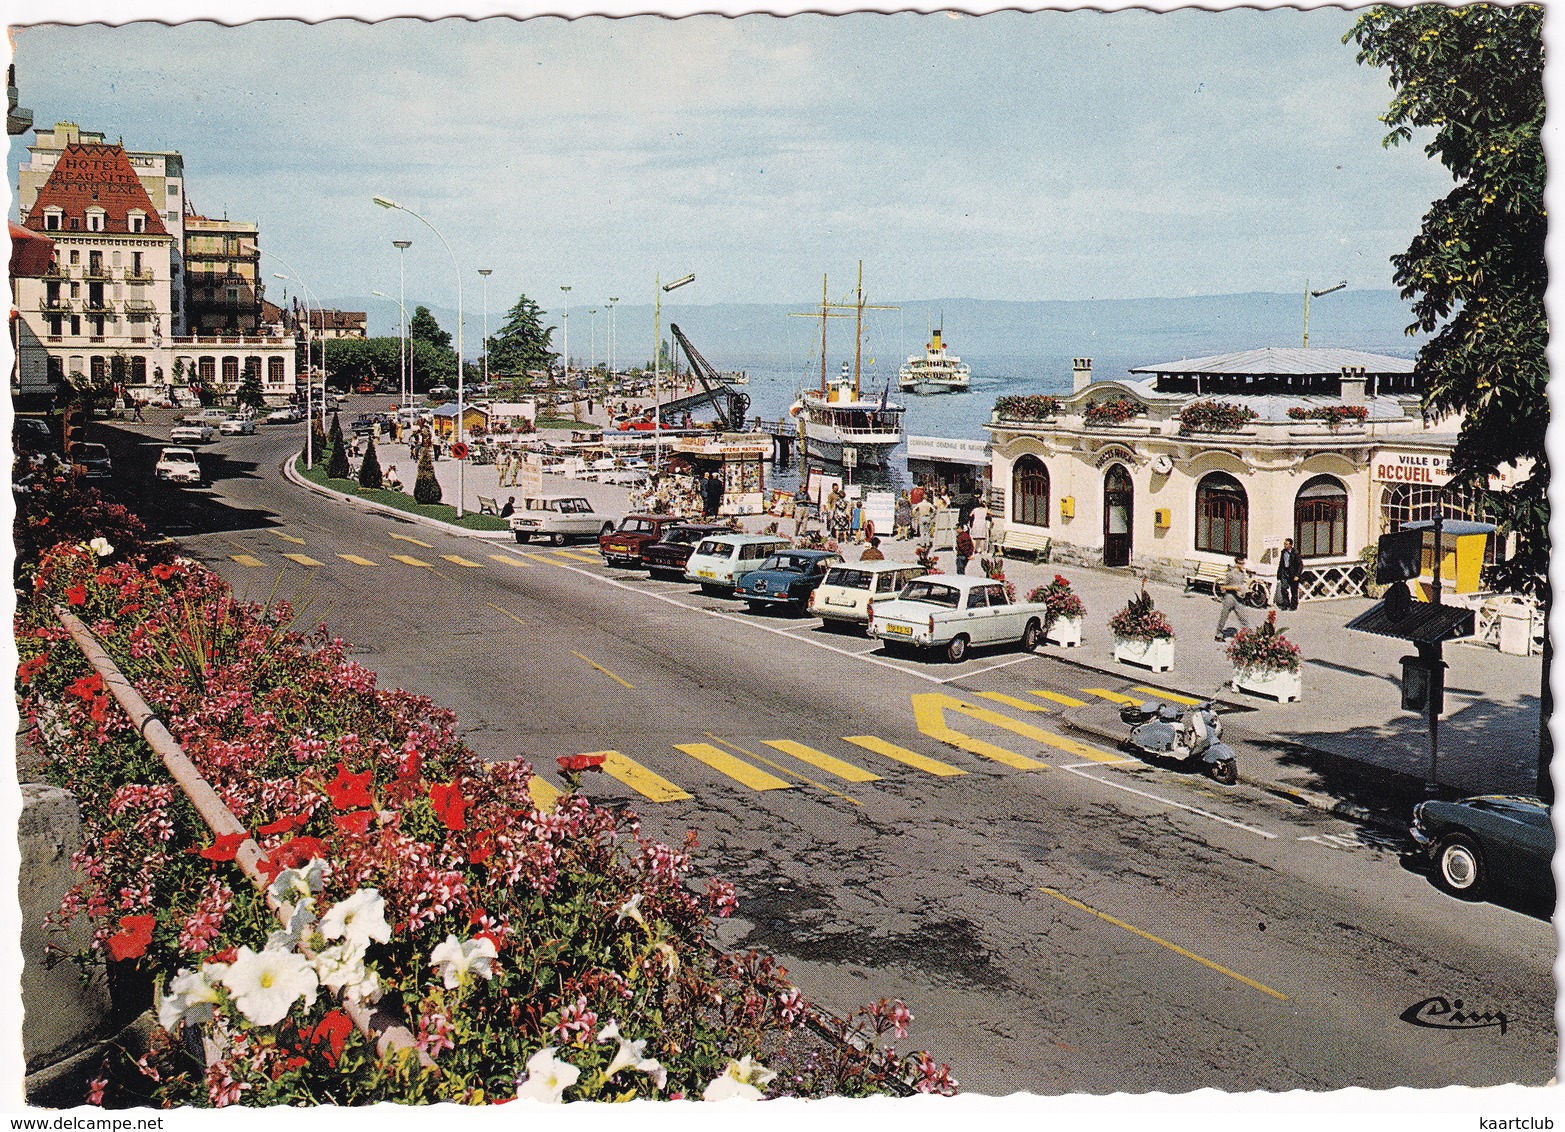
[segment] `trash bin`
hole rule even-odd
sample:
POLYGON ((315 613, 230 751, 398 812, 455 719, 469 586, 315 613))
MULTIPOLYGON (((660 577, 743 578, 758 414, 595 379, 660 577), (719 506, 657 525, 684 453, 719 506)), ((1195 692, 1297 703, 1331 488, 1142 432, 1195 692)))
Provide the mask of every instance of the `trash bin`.
POLYGON ((1499 651, 1511 655, 1530 655, 1533 635, 1532 609, 1522 602, 1512 602, 1500 608, 1499 651))

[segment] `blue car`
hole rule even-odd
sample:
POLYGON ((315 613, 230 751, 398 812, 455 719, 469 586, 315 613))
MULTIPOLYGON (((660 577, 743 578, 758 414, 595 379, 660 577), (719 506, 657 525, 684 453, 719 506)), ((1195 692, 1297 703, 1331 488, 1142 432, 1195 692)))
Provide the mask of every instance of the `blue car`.
POLYGON ((839 553, 822 550, 788 550, 777 552, 764 560, 759 568, 739 575, 736 579, 735 595, 745 601, 753 611, 768 606, 784 606, 800 613, 804 611, 811 594, 821 583, 828 568, 845 561, 839 553))

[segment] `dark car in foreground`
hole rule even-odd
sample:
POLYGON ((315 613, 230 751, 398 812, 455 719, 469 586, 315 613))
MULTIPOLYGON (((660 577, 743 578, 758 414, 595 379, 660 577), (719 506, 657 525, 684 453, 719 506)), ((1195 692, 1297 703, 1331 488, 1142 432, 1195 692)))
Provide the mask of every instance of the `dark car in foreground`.
POLYGON ((1556 844, 1548 807, 1539 798, 1496 794, 1475 796, 1457 801, 1425 800, 1414 807, 1411 836, 1432 864, 1435 882, 1446 891, 1463 899, 1478 900, 1497 888, 1554 903, 1554 885, 1550 867, 1556 844))
POLYGON ((733 528, 725 524, 682 522, 673 524, 663 529, 660 541, 646 545, 641 551, 641 561, 653 577, 683 578, 688 561, 696 545, 708 537, 717 534, 732 533, 733 528))
POLYGON ((600 535, 599 541, 600 552, 609 564, 637 567, 643 565, 642 556, 645 548, 660 541, 665 530, 677 521, 670 515, 633 514, 625 517, 614 531, 600 535))
POLYGON ((768 606, 783 606, 801 613, 805 610, 811 594, 821 583, 829 567, 844 562, 842 555, 834 551, 801 549, 781 551, 766 558, 758 569, 746 572, 736 577, 735 595, 745 601, 752 611, 768 606))
POLYGON ((87 479, 111 478, 112 474, 112 463, 108 450, 102 443, 72 442, 69 455, 69 461, 77 475, 87 479))

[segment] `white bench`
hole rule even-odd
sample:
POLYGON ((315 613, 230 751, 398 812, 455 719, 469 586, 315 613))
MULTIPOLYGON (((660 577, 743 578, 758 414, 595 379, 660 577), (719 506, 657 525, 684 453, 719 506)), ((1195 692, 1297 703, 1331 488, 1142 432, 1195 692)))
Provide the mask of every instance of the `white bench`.
POLYGON ((1188 572, 1184 578, 1186 592, 1193 588, 1204 587, 1215 595, 1219 585, 1226 576, 1228 567, 1225 563, 1203 561, 1186 563, 1188 572))
POLYGON ((1053 537, 1031 531, 1007 528, 997 534, 998 543, 994 550, 1003 557, 1019 557, 1029 554, 1035 564, 1049 561, 1053 537))
POLYGON ((496 499, 491 497, 485 497, 480 495, 477 497, 479 505, 479 513, 498 516, 499 512, 499 507, 496 499))

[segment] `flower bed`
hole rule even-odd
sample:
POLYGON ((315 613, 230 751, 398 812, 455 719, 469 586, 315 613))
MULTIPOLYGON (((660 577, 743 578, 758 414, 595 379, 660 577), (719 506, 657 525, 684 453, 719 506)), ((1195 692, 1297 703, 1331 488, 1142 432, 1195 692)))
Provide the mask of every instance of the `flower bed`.
POLYGON ((994 408, 1001 419, 1035 421, 1040 421, 1055 418, 1062 404, 1058 398, 1050 395, 1032 394, 1034 395, 1007 395, 997 398, 994 408))
MULTIPOLYGON (((426 698, 383 688, 324 627, 296 632, 289 606, 239 603, 216 575, 185 559, 151 560, 133 531, 118 545, 65 543, 43 552, 19 599, 15 624, 21 713, 43 755, 46 778, 76 794, 83 812, 82 881, 65 896, 56 924, 86 919, 93 932, 79 963, 112 965, 115 985, 159 985, 162 1032, 144 1058, 105 1062, 87 1099, 112 1106, 414 1103, 796 1095, 862 1095, 904 1088, 953 1092, 948 1070, 923 1053, 901 1057, 878 1043, 890 1031, 902 1036, 910 1016, 899 1002, 882 1001, 833 1026, 829 1042, 804 1027, 813 1012, 770 957, 719 954, 707 940, 711 916, 727 916, 737 904, 733 886, 717 879, 692 887, 694 834, 676 848, 642 837, 637 818, 596 807, 574 787, 591 762, 563 766, 570 789, 550 811, 534 805, 526 761, 484 764, 455 737, 455 717, 426 698), (243 836, 212 837, 57 621, 56 604, 80 616, 155 710, 261 851, 279 918, 234 862, 243 836), (400 1017, 430 1064, 378 1054, 334 999, 378 1004, 400 1017)), ((24 527, 53 512, 18 515, 24 527)))
POLYGON ((1189 403, 1180 410, 1178 418, 1182 432, 1195 433, 1233 433, 1238 431, 1248 422, 1256 419, 1258 415, 1254 409, 1232 403, 1213 400, 1202 400, 1189 403))
POLYGON ((1132 420, 1140 410, 1140 405, 1135 401, 1128 398, 1094 400, 1083 412, 1083 421, 1089 425, 1123 425, 1132 420))
POLYGON ((1155 671, 1164 671, 1172 667, 1174 631, 1163 613, 1155 608, 1152 597, 1144 589, 1111 617, 1108 624, 1114 639, 1114 654, 1116 661, 1150 668, 1155 671))
POLYGON ((1288 419, 1299 421, 1321 421, 1335 427, 1344 423, 1362 423, 1368 419, 1368 407, 1352 405, 1326 405, 1313 407, 1292 407, 1287 410, 1288 419))

